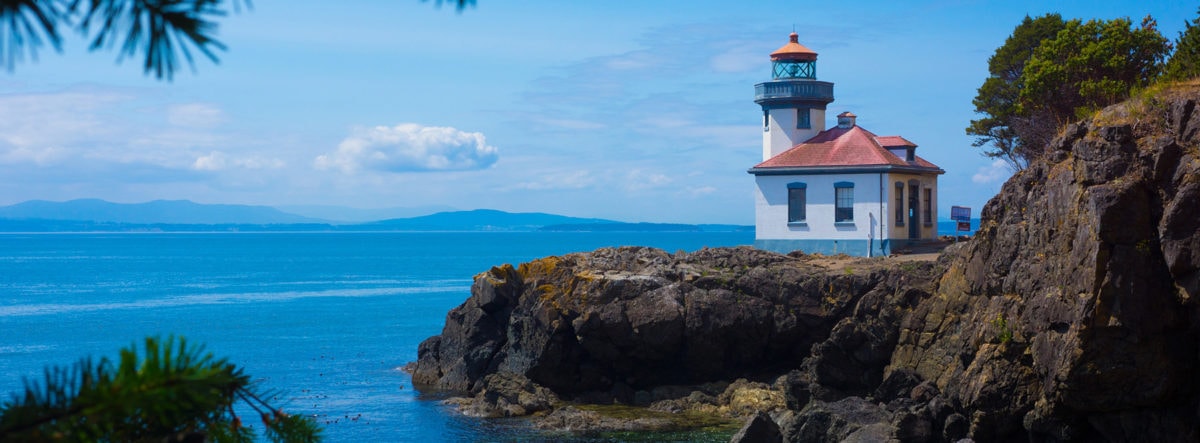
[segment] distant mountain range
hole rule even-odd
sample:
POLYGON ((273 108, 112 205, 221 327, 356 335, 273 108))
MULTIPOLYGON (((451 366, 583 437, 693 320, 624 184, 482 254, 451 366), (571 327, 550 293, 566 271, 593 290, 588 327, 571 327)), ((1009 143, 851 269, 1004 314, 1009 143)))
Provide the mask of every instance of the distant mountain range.
POLYGON ((457 208, 444 205, 437 205, 410 207, 376 208, 372 209, 352 208, 340 206, 324 205, 282 205, 275 208, 287 213, 324 220, 334 223, 357 223, 372 222, 382 220, 422 216, 442 212, 458 211, 457 208))
POLYGON ((377 214, 405 213, 405 208, 374 210, 346 209, 347 215, 339 216, 338 207, 322 206, 295 207, 310 215, 323 214, 320 218, 301 215, 266 206, 211 204, 201 204, 183 200, 173 201, 161 200, 134 204, 114 203, 96 199, 81 199, 62 202, 53 202, 36 200, 0 207, 0 232, 136 232, 155 231, 174 232, 197 231, 517 231, 732 231, 752 229, 748 226, 639 223, 625 223, 606 219, 574 217, 543 213, 513 213, 495 210, 446 211, 423 215, 354 223, 348 220, 358 220, 375 210, 377 214))

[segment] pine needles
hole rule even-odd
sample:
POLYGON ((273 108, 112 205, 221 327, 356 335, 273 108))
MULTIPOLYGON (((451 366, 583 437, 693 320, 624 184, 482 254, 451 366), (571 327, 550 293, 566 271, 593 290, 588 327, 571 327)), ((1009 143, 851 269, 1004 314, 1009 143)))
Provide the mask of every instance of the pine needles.
POLYGON ((170 442, 210 441, 219 442, 253 442, 255 434, 234 412, 233 403, 243 401, 261 416, 266 439, 277 442, 309 442, 319 440, 320 429, 312 419, 288 414, 268 404, 250 388, 250 377, 225 359, 216 359, 201 346, 191 346, 182 338, 172 336, 163 341, 157 337, 146 338, 141 356, 136 345, 122 350, 116 363, 104 357, 97 364, 87 357, 71 367, 48 367, 41 382, 26 380, 24 392, 15 395, 0 407, 0 441, 50 441, 81 442, 100 441, 139 442, 143 441, 170 442))

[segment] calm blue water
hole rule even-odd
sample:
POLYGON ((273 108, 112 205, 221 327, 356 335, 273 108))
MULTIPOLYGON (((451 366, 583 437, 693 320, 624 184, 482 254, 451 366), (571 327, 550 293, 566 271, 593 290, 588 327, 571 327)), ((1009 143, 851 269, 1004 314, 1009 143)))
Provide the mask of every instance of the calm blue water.
POLYGON ((467 298, 472 276, 496 264, 521 262, 538 257, 619 245, 655 246, 671 251, 753 243, 753 233, 203 233, 189 234, 2 234, 0 243, 0 395, 21 390, 23 377, 38 377, 45 365, 69 365, 84 356, 115 356, 117 350, 150 335, 179 334, 240 365, 266 389, 282 392, 274 402, 291 412, 313 415, 325 426, 327 441, 496 441, 530 437, 502 422, 488 422, 461 417, 412 389, 409 377, 397 368, 415 359, 418 342, 441 331, 446 312, 467 298))
POLYGON ((966 231, 957 231, 957 221, 939 220, 937 224, 938 234, 940 236, 973 236, 980 227, 981 219, 970 219, 970 230, 966 231))

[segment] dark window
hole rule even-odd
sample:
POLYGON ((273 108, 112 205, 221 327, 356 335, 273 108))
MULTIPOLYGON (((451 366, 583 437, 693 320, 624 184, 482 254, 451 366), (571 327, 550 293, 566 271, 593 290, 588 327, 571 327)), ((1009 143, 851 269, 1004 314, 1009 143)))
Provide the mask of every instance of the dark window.
POLYGON ((763 115, 763 128, 764 132, 768 132, 769 130, 769 111, 765 109, 764 108, 763 115))
POLYGON ((854 202, 853 189, 853 183, 847 182, 839 182, 835 184, 835 222, 846 222, 853 221, 853 206, 854 202))
POLYGON ((932 218, 932 207, 931 203, 932 197, 932 189, 924 189, 924 196, 923 217, 925 225, 931 225, 933 221, 932 218))
POLYGON ((810 115, 809 109, 805 108, 797 109, 797 120, 796 129, 807 129, 811 128, 810 115))
POLYGON ((802 183, 788 183, 788 222, 804 222, 806 219, 806 184, 802 183))
POLYGON ((895 226, 904 226, 904 214, 903 202, 904 184, 900 182, 896 182, 895 187, 895 207, 894 211, 895 217, 895 226))

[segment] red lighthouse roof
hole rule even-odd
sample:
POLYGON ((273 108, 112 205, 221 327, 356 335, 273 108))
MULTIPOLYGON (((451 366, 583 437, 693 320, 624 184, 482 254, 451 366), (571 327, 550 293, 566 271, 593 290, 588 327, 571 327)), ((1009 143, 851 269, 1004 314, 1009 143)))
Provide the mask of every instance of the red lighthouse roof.
POLYGON ((914 172, 935 173, 945 173, 939 167, 922 158, 914 156, 913 161, 908 161, 892 152, 887 148, 916 148, 915 144, 899 136, 878 136, 852 123, 848 125, 840 125, 821 132, 812 138, 789 149, 753 167, 750 172, 755 173, 770 173, 774 171, 858 168, 910 170, 914 172))
POLYGON ((771 61, 789 60, 810 61, 815 61, 817 57, 817 53, 806 47, 798 43, 798 34, 794 32, 789 35, 789 43, 770 54, 771 61))

